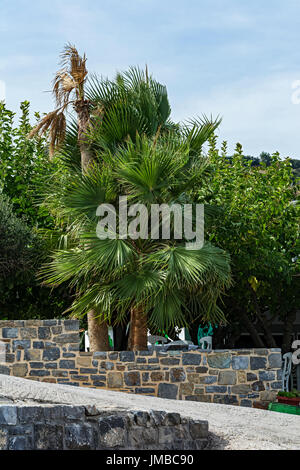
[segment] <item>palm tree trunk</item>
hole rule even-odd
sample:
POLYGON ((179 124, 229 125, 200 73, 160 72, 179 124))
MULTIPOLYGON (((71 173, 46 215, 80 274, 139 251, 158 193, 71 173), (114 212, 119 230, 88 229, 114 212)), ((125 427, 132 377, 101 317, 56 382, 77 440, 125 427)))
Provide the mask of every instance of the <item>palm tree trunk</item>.
POLYGON ((101 351, 107 351, 110 349, 108 337, 108 331, 106 322, 101 322, 97 316, 96 312, 93 310, 89 311, 87 316, 88 320, 88 333, 90 345, 90 352, 101 351))
POLYGON ((88 100, 82 100, 75 101, 74 108, 77 114, 78 132, 78 145, 80 149, 81 155, 81 162, 82 172, 84 173, 93 160, 93 154, 88 144, 86 135, 89 129, 90 121, 90 104, 88 100))
MULTIPOLYGON (((74 105, 78 120, 78 143, 81 154, 81 165, 82 171, 84 174, 93 160, 93 154, 88 144, 86 135, 89 129, 90 121, 90 104, 88 100, 80 99, 74 105)), ((109 350, 108 329, 106 322, 100 322, 95 311, 91 310, 87 315, 88 321, 88 333, 90 344, 90 352, 101 351, 105 351, 109 350)))
POLYGON ((143 351, 148 349, 147 344, 147 319, 145 314, 143 314, 141 307, 131 307, 130 331, 129 346, 130 350, 135 351, 143 351))

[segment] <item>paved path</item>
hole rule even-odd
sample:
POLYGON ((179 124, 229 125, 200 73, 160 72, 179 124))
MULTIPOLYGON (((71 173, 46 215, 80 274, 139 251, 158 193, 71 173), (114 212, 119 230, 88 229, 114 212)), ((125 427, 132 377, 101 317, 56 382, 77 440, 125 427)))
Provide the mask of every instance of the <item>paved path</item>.
POLYGON ((0 400, 4 398, 22 402, 27 401, 32 402, 94 405, 104 410, 125 410, 132 409, 147 410, 152 409, 178 412, 183 416, 207 420, 209 424, 211 449, 300 449, 300 416, 249 408, 226 405, 173 400, 109 391, 110 390, 81 388, 70 386, 43 383, 19 378, 0 375, 0 400))

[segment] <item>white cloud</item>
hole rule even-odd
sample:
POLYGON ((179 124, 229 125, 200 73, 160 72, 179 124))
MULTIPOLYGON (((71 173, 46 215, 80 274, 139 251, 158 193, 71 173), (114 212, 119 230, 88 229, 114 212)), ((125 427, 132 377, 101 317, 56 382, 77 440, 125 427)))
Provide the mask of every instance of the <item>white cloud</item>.
POLYGON ((300 105, 292 104, 292 83, 300 77, 300 74, 289 74, 278 76, 272 76, 259 80, 245 80, 215 87, 208 93, 199 93, 181 101, 174 106, 174 117, 180 120, 203 113, 209 115, 221 115, 223 119, 219 133, 221 140, 228 140, 231 152, 236 142, 242 143, 246 154, 258 155, 262 151, 274 152, 279 151, 283 156, 300 157, 300 105), (299 153, 294 153, 299 147, 299 153))

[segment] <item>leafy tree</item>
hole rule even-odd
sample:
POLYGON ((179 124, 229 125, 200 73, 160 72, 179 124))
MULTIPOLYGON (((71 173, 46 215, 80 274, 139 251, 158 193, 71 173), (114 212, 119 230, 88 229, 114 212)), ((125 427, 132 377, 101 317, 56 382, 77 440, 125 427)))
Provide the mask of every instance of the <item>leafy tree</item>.
POLYGON ((272 157, 271 157, 270 153, 266 152, 261 152, 260 156, 259 157, 261 162, 263 163, 267 166, 269 166, 270 165, 272 161, 272 157))
POLYGON ((294 180, 290 161, 287 159, 282 161, 277 153, 271 156, 269 162, 261 162, 259 166, 252 167, 250 162, 244 160, 241 144, 237 144, 236 151, 230 164, 226 156, 226 142, 222 146, 221 151, 217 150, 215 139, 211 139, 209 154, 213 170, 199 194, 199 198, 222 207, 223 211, 221 218, 216 220, 216 224, 210 233, 210 240, 229 252, 231 256, 234 282, 225 299, 224 311, 231 320, 230 330, 231 342, 238 338, 242 328, 250 333, 256 346, 261 347, 265 346, 274 347, 276 343, 271 332, 271 325, 275 317, 280 318, 284 323, 283 351, 289 350, 292 326, 299 303, 299 207, 297 203, 297 186, 294 180), (258 333, 261 329, 264 333, 263 340, 258 333))
MULTIPOLYGON (((49 162, 45 138, 37 138, 28 142, 27 135, 32 128, 29 118, 29 102, 25 101, 21 105, 21 114, 18 125, 15 124, 15 114, 6 107, 4 103, 0 103, 0 188, 1 208, 0 229, 1 233, 0 262, 0 313, 2 318, 50 318, 60 316, 70 302, 70 292, 62 288, 50 290, 40 285, 36 277, 36 272, 47 257, 50 247, 43 242, 42 232, 53 230, 55 226, 55 220, 47 209, 39 205, 42 190, 46 181, 51 180, 53 175, 58 169, 58 161, 49 162)), ((40 115, 36 114, 37 120, 40 115)))
MULTIPOLYGON (((20 104, 21 114, 18 127, 14 125, 15 117, 15 113, 7 109, 4 103, 0 103, 0 192, 8 196, 13 205, 13 210, 17 214, 25 217, 29 225, 41 228, 49 228, 54 226, 54 220, 46 209, 38 205, 39 198, 45 181, 50 178, 57 167, 55 163, 51 166, 48 161, 48 155, 45 138, 36 139, 29 141, 26 136, 32 128, 29 117, 29 102, 25 101, 20 104)), ((39 119, 39 114, 35 113, 36 118, 39 119)))
POLYGON ((9 201, 7 197, 0 195, 0 251, 1 255, 0 262, 0 276, 3 281, 6 277, 14 278, 21 274, 22 276, 31 275, 37 262, 37 254, 39 250, 40 241, 23 219, 16 216, 13 211, 13 206, 9 201))

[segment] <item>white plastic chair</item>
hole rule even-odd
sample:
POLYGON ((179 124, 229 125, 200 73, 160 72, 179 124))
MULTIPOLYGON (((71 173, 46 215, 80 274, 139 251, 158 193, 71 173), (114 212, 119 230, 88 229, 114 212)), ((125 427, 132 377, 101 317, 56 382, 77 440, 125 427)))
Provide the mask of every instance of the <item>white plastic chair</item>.
POLYGON ((199 342, 200 342, 200 347, 201 349, 212 350, 212 337, 210 336, 204 336, 206 337, 202 337, 199 342))
POLYGON ((155 345, 157 342, 161 344, 164 344, 168 342, 168 339, 162 336, 156 335, 149 335, 147 339, 149 344, 151 345, 155 345))
POLYGON ((285 391, 289 392, 289 380, 291 372, 292 364, 292 352, 288 352, 283 355, 283 361, 282 378, 282 389, 285 391))
POLYGON ((85 331, 84 335, 85 351, 85 352, 89 352, 90 348, 90 344, 89 340, 88 331, 85 331))

